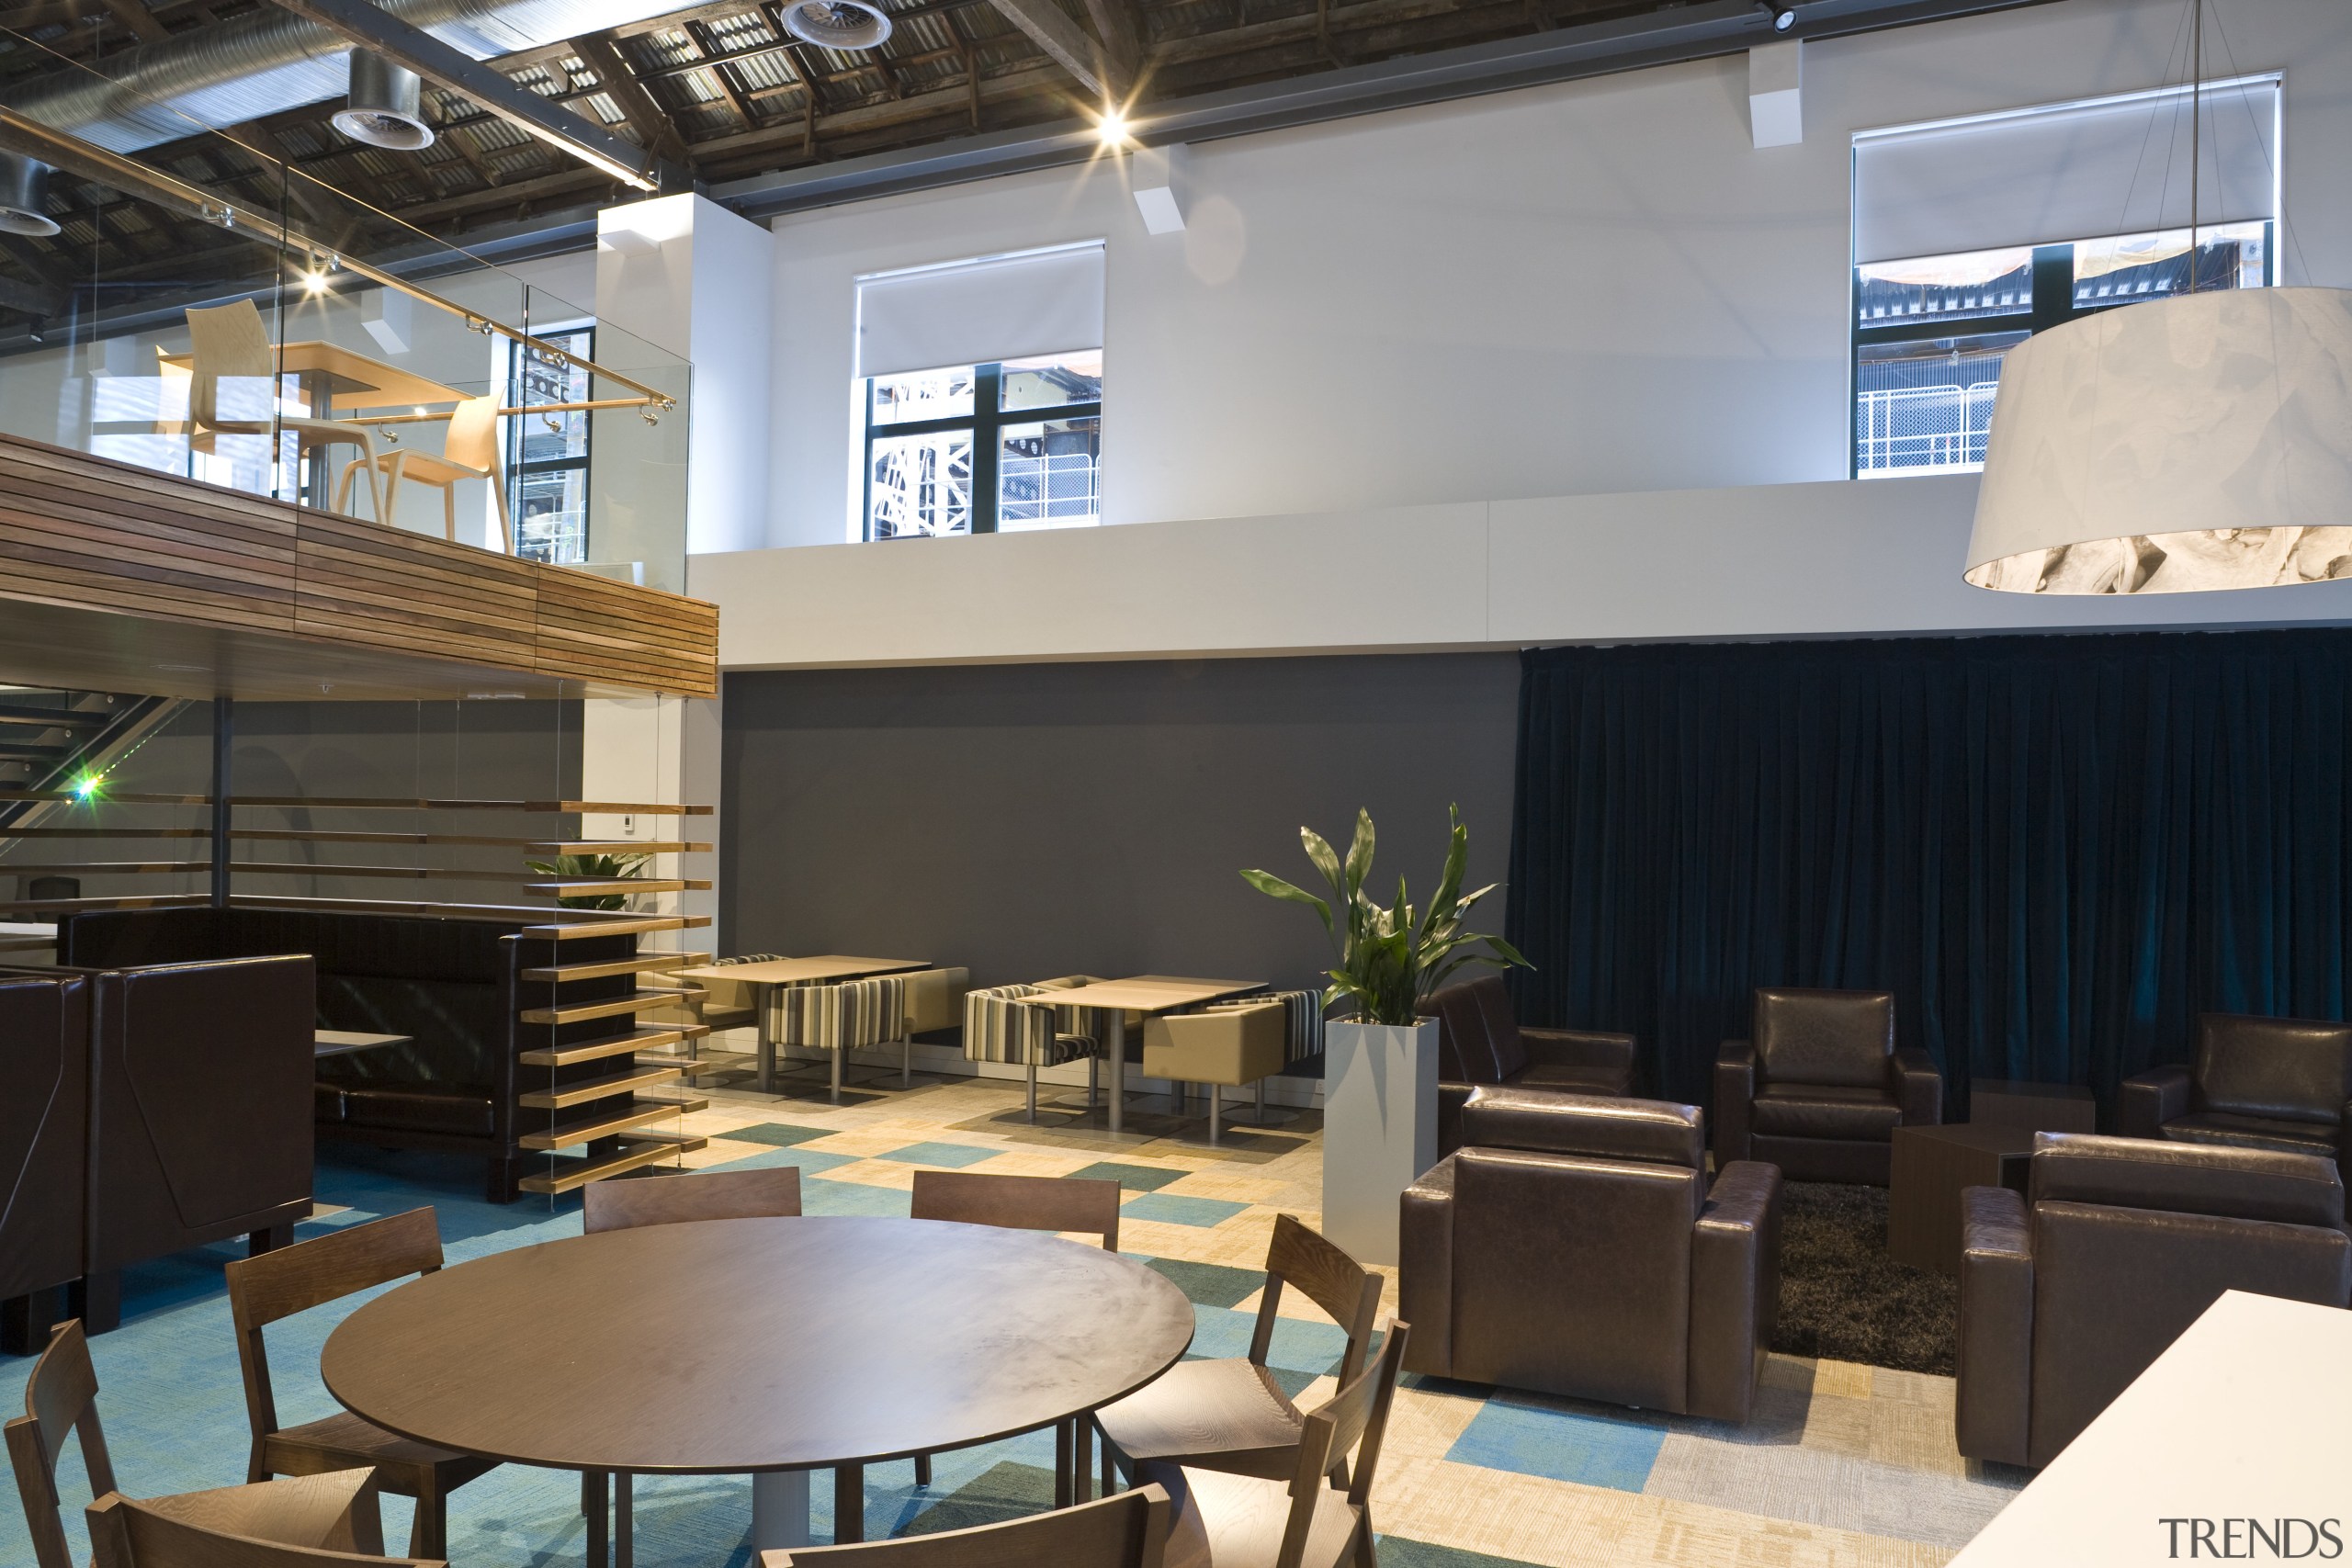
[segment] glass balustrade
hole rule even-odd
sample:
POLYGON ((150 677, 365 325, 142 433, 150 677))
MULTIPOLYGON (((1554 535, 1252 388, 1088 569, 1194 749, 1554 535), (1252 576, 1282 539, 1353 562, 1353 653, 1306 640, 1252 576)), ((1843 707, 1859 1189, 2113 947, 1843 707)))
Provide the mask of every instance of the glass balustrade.
MULTIPOLYGON (((354 199, 305 170, 322 152, 275 140, 265 120, 208 126, 203 94, 168 103, 124 100, 130 85, 108 74, 130 51, 60 48, 55 38, 0 28, 0 432, 235 491, 672 591, 683 591, 689 366, 564 296, 594 293, 594 262, 581 255, 503 268, 354 199)), ((426 186, 453 150, 370 151, 426 186)))

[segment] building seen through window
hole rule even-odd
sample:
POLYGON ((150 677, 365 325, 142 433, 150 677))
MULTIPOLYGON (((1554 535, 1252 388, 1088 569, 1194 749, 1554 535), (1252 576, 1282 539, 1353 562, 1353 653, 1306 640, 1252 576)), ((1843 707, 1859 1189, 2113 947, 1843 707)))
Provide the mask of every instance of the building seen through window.
MULTIPOLYGON (((587 561, 589 520, 588 477, 592 414, 577 409, 515 415, 503 421, 506 472, 517 493, 514 512, 519 557, 557 564, 578 564, 587 561)), ((508 407, 537 410, 588 401, 592 396, 590 372, 562 356, 518 344, 509 357, 508 407)), ((585 361, 594 358, 594 328, 580 327, 537 333, 540 341, 585 361)))
POLYGON ((1859 475, 1973 469, 1983 463, 2002 363, 2008 350, 2040 331, 2112 307, 2189 292, 2230 288, 2267 287, 2273 282, 2272 222, 2266 220, 2200 228, 2192 253, 2189 230, 2182 230, 1867 264, 1853 269, 1854 471, 1859 475))
POLYGON ((1102 371, 1100 349, 868 378, 865 383, 865 536, 878 539, 1090 525, 1099 522, 1102 371))

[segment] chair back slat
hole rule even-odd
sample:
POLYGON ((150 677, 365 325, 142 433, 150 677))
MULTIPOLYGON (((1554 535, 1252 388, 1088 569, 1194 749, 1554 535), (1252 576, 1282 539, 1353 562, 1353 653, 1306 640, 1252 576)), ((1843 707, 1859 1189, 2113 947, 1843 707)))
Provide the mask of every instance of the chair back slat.
POLYGON ((1252 1339, 1249 1359, 1264 1366, 1283 1289, 1299 1290, 1347 1333, 1347 1344, 1336 1377, 1342 1387, 1352 1382, 1361 1371, 1376 1318, 1382 1288, 1382 1277, 1364 1269, 1344 1251, 1289 1214, 1277 1214, 1269 1247, 1267 1271, 1269 1278, 1252 1339))
POLYGON ((691 1172, 594 1182, 583 1188, 583 1231, 588 1234, 654 1224, 736 1218, 799 1217, 802 1213, 799 1167, 782 1166, 751 1170, 691 1172))
POLYGON ((97 1382, 81 1322, 72 1319, 53 1328, 50 1342, 35 1363, 26 1388, 26 1416, 6 1423, 6 1441, 34 1547, 36 1568, 74 1568, 59 1513, 61 1505, 55 1483, 57 1465, 68 1432, 79 1429, 85 1464, 94 1494, 114 1490, 116 1483, 96 1411, 97 1382))
POLYGON ((232 1313, 240 1329, 263 1326, 314 1306, 409 1275, 439 1269, 443 1258, 435 1209, 428 1206, 336 1231, 225 1265, 232 1313))
POLYGON ((975 1172, 919 1169, 914 1174, 910 1205, 911 1217, 1036 1231, 1081 1233, 1099 1235, 1105 1250, 1117 1251, 1121 1188, 1115 1180, 987 1174, 975 1172))
POLYGON ((482 396, 459 401, 452 413, 445 438, 444 456, 450 463, 494 476, 497 460, 496 423, 500 400, 495 396, 482 396))
MULTIPOLYGON (((1292 1504, 1275 1568, 1299 1568, 1318 1505, 1329 1484, 1329 1473, 1345 1461, 1351 1448, 1356 1452, 1347 1500, 1359 1507, 1367 1506, 1385 1429, 1410 1327, 1403 1322, 1391 1322, 1380 1359, 1305 1419, 1298 1464, 1290 1485, 1292 1504)), ((1372 1528, 1367 1515, 1361 1528, 1368 1533, 1372 1528)))
MULTIPOLYGON (((86 1514, 96 1568, 447 1568, 442 1560, 390 1559, 374 1553, 286 1544, 258 1537, 226 1533, 176 1517, 170 1511, 171 1498, 141 1503, 109 1491, 88 1507, 86 1514)), ((363 1499, 373 1509, 372 1471, 360 1470, 318 1479, 353 1487, 353 1505, 363 1499)))
POLYGON ((1159 1485, 1148 1485, 1089 1503, 992 1525, 849 1545, 763 1552, 760 1568, 1160 1568, 1171 1520, 1170 1496, 1159 1485))
MULTIPOLYGON (((185 312, 191 338, 190 412, 197 423, 210 425, 219 423, 218 390, 220 378, 275 378, 277 368, 276 354, 261 314, 250 299, 242 299, 224 306, 190 308, 185 312)), ((245 418, 266 420, 266 408, 241 415, 245 418)))

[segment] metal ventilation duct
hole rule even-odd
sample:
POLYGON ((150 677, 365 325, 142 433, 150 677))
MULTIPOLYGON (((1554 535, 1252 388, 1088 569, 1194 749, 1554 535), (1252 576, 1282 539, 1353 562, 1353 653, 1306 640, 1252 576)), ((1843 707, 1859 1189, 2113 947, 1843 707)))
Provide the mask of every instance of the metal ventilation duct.
POLYGON ((367 144, 395 151, 419 151, 433 144, 435 134, 421 114, 421 77, 372 51, 355 49, 350 55, 347 104, 332 117, 333 125, 345 136, 367 144))
MULTIPOLYGON (((225 22, 108 56, 106 79, 75 69, 12 88, 10 108, 109 150, 125 152, 345 95, 347 41, 322 28, 270 6, 225 22)), ((477 59, 490 59, 670 13, 677 0, 379 0, 385 10, 477 59)))

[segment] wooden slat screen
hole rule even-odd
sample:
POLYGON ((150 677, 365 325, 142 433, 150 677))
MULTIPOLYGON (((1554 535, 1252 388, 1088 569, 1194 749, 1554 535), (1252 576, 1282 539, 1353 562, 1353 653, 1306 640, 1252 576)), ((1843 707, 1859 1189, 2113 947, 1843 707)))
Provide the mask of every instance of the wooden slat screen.
POLYGON ((254 495, 11 435, 0 434, 0 596, 218 626, 689 696, 717 694, 717 607, 704 602, 254 495))

